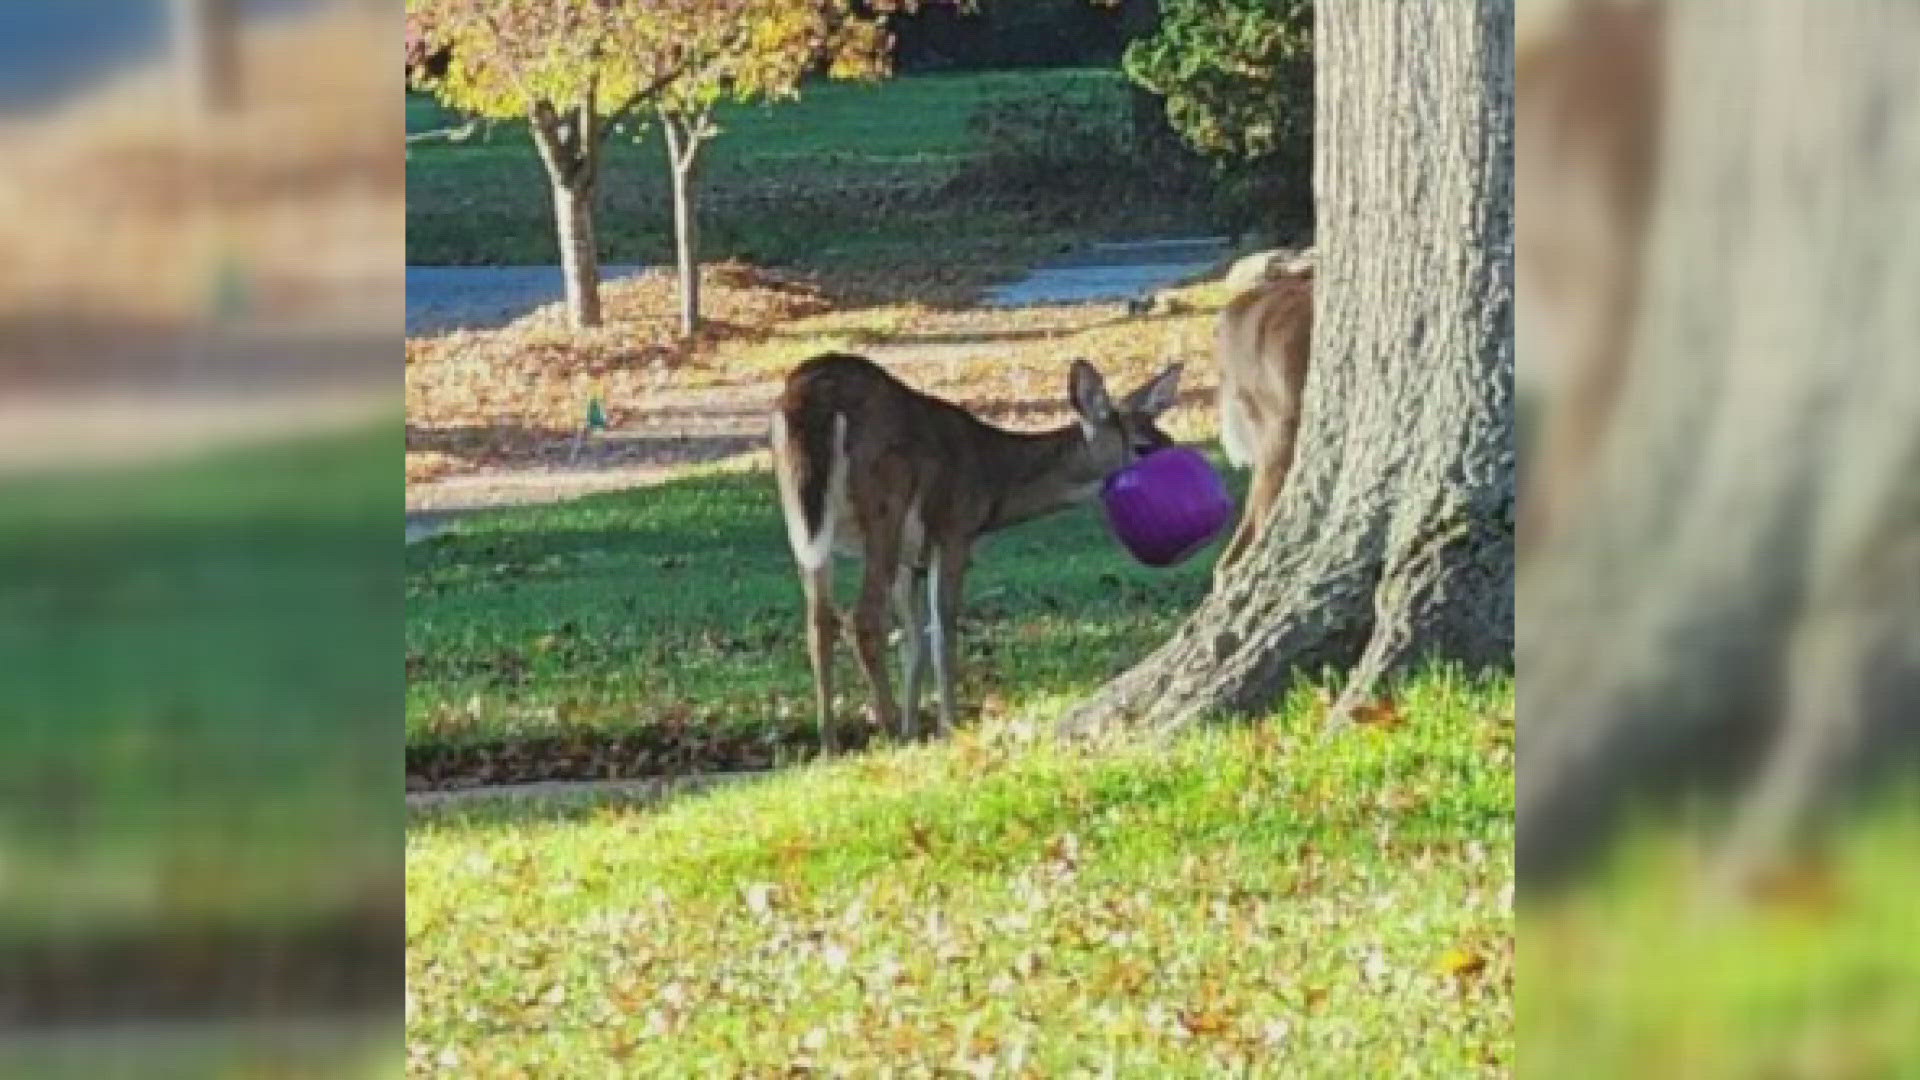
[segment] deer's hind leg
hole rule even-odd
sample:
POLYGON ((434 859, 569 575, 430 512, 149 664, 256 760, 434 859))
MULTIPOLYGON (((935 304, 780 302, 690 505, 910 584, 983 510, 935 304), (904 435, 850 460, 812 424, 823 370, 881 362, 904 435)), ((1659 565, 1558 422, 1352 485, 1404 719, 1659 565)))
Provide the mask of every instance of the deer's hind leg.
POLYGON ((932 638, 932 650, 939 692, 939 724, 942 735, 951 735, 957 712, 954 688, 957 645, 957 618, 969 555, 965 546, 956 544, 940 548, 936 564, 928 576, 929 602, 932 618, 929 628, 932 638))
POLYGON ((834 754, 838 748, 837 734, 832 714, 833 679, 832 672, 832 648, 838 629, 838 619, 833 606, 833 566, 830 559, 819 567, 802 566, 800 573, 805 599, 809 658, 814 678, 818 727, 823 751, 834 754))
POLYGON ((890 597, 902 568, 900 534, 902 508, 881 504, 869 507, 861 516, 861 530, 865 540, 862 586, 852 614, 852 627, 856 656, 871 690, 875 719, 883 730, 897 730, 899 722, 886 667, 886 643, 890 597))
POLYGON ((1241 520, 1217 564, 1215 574, 1216 584, 1255 544, 1264 532, 1274 506, 1277 502, 1292 464, 1298 426, 1297 415, 1276 423, 1260 444, 1252 482, 1241 520))
POLYGON ((925 575, 904 561, 895 577, 893 589, 894 610, 902 636, 903 694, 900 733, 903 738, 911 738, 919 733, 918 711, 928 632, 927 617, 920 590, 925 575))

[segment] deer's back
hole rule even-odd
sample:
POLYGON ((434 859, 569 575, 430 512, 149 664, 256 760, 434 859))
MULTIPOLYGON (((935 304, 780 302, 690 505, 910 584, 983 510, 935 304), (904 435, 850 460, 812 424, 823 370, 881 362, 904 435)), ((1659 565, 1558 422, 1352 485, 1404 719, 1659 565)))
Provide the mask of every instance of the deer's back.
POLYGON ((1231 300, 1222 311, 1217 327, 1217 353, 1220 366, 1220 404, 1223 441, 1229 458, 1237 464, 1252 463, 1272 426, 1296 422, 1311 353, 1312 307, 1312 272, 1287 272, 1231 300))
POLYGON ((849 429, 849 453, 857 459, 934 457, 964 452, 964 428, 979 423, 956 405, 913 389, 867 358, 843 353, 827 353, 808 359, 790 373, 776 407, 795 430, 831 429, 835 416, 845 416, 849 429))
POLYGON ((799 504, 805 508, 810 536, 829 529, 835 549, 846 555, 859 555, 864 546, 862 521, 894 521, 902 530, 902 556, 918 564, 927 557, 922 544, 929 532, 944 529, 977 530, 991 511, 969 479, 995 476, 994 440, 985 425, 956 405, 915 390, 863 357, 831 352, 804 362, 791 373, 775 409, 785 428, 785 439, 775 439, 777 467, 788 474, 799 504))

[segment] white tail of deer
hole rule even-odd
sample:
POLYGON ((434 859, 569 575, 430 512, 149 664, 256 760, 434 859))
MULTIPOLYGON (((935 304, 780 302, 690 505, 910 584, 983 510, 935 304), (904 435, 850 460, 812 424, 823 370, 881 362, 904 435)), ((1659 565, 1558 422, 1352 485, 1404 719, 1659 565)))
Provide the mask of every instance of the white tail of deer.
POLYGON ((1216 334, 1217 357, 1220 367, 1219 408, 1223 447, 1230 462, 1254 471, 1241 519, 1215 567, 1218 582, 1262 536, 1293 461, 1300 420, 1302 397, 1311 355, 1313 253, 1309 251, 1287 260, 1270 260, 1253 272, 1264 279, 1229 302, 1219 316, 1216 334))
POLYGON ((1116 403, 1099 373, 1082 359, 1072 364, 1068 396, 1079 422, 1052 431, 1020 434, 989 425, 952 403, 915 391, 864 357, 832 353, 811 358, 791 372, 771 416, 771 437, 780 501, 805 594, 809 651, 823 748, 836 750, 831 660, 840 622, 833 605, 833 558, 838 553, 864 562, 861 590, 851 615, 852 642, 881 726, 915 735, 923 658, 931 650, 938 685, 940 729, 949 732, 954 721, 955 631, 963 581, 974 543, 983 535, 1090 499, 1107 477, 1146 453, 1172 444, 1155 422, 1175 403, 1180 367, 1172 365, 1116 403), (903 633, 905 712, 895 710, 884 658, 889 600, 903 633))

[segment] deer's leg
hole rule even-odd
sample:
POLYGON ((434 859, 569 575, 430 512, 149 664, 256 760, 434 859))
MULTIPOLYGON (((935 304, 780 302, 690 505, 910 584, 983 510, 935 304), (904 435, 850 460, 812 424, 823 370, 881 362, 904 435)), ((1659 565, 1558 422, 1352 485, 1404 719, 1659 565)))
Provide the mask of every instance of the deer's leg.
POLYGON ((1233 537, 1216 565, 1215 576, 1216 585, 1222 580, 1226 572, 1248 551, 1264 532, 1271 512, 1283 488, 1294 454, 1297 420, 1289 420, 1276 425, 1273 432, 1263 444, 1254 468, 1254 475, 1242 517, 1233 537))
POLYGON ((955 721, 956 710, 954 688, 956 627, 958 607, 968 558, 966 547, 957 544, 941 548, 936 565, 928 575, 929 603, 932 613, 929 629, 932 636, 932 650, 939 691, 939 722, 942 735, 950 735, 955 721))
POLYGON ((885 661, 889 596, 898 573, 898 529, 868 529, 862 587, 852 615, 854 642, 858 661, 870 687, 875 717, 882 730, 898 728, 898 716, 891 693, 885 661))
POLYGON ((900 733, 903 738, 911 738, 918 733, 918 709, 920 697, 920 682, 926 651, 926 616, 921 604, 918 588, 921 575, 910 566, 903 565, 896 576, 893 589, 895 613, 902 635, 901 646, 903 669, 903 697, 900 733))
POLYGON ((832 648, 838 629, 833 604, 833 568, 830 560, 819 568, 801 568, 801 576, 806 603, 809 656, 815 682, 817 718, 822 749, 828 753, 837 752, 838 742, 832 714, 832 648))
MULTIPOLYGON (((1216 563, 1214 574, 1216 585, 1224 578, 1227 572, 1238 559, 1250 542, 1255 519, 1250 502, 1243 509, 1240 519, 1216 563)), ((1258 485, 1259 473, 1256 469, 1254 484, 1258 485)))

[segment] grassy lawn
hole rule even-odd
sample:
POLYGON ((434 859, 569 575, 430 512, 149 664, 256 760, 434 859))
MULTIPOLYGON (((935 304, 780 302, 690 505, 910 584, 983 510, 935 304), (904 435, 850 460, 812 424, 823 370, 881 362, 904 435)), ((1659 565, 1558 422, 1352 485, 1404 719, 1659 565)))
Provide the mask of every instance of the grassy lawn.
POLYGON ((1828 858, 1773 881, 1755 909, 1733 916, 1696 914, 1690 894, 1697 847, 1672 834, 1649 831, 1629 842, 1592 887, 1546 907, 1523 906, 1519 916, 1521 1061, 1527 1075, 1559 1077, 1677 1076, 1724 1079, 1761 1076, 1920 1077, 1920 912, 1913 903, 1915 852, 1920 850, 1920 792, 1908 788, 1854 822, 1828 858))
MULTIPOLYGON (((545 756, 566 758, 569 773, 599 775, 705 763, 759 764, 813 744, 814 721, 798 584, 767 472, 710 470, 657 487, 552 506, 477 516, 407 550, 408 740, 416 769, 520 775, 535 764, 507 755, 466 756, 459 748, 514 738, 560 740, 545 756), (573 738, 604 749, 608 734, 635 737, 613 760, 583 760, 573 738)), ((1204 553, 1173 571, 1154 571, 1132 563, 1107 532, 1096 507, 1084 507, 1011 530, 982 544, 968 582, 961 632, 961 698, 996 715, 1091 688, 1157 643, 1206 591, 1211 555, 1204 553)), ((843 717, 851 727, 867 699, 848 651, 840 650, 843 717)), ((842 593, 850 599, 858 581, 851 566, 838 575, 842 593)))
POLYGON ((311 437, 117 473, 13 479, 0 488, 0 552, 19 586, 0 591, 0 688, 9 718, 7 752, 0 755, 0 789, 22 796, 0 810, 0 861, 5 861, 7 903, 0 905, 0 945, 35 939, 54 929, 79 935, 166 926, 179 919, 270 921, 336 905, 389 867, 390 851, 368 850, 367 835, 398 820, 392 804, 370 798, 398 782, 388 718, 399 689, 392 659, 401 637, 392 523, 399 499, 390 479, 399 436, 389 422, 347 436, 311 437), (323 666, 309 662, 318 641, 333 642, 323 666))
POLYGON ((942 744, 872 753, 650 808, 612 803, 539 811, 493 803, 420 814, 408 839, 409 1063, 416 1074, 618 1076, 774 1075, 806 1063, 827 1074, 877 1075, 881 1065, 1002 1075, 1204 1076, 1236 1068, 1289 1076, 1452 1075, 1505 1072, 1513 1058, 1511 686, 1440 671, 1400 691, 1402 724, 1320 741, 1314 695, 1303 690, 1263 724, 1193 735, 1170 747, 1070 751, 998 725, 942 744))
MULTIPOLYGON (((1025 253, 1041 253, 1088 234, 1136 235, 1198 226, 1197 208, 1053 197, 1046 191, 948 190, 949 184, 982 150, 967 122, 977 111, 1058 95, 1094 108, 1115 125, 1125 124, 1125 86, 1117 71, 1091 69, 911 76, 876 84, 816 83, 797 102, 721 109, 722 135, 703 151, 703 254, 708 257, 813 267, 847 261, 869 264, 926 260, 928 236, 943 236, 977 245, 983 236, 1020 243, 1025 253)), ((416 264, 545 263, 557 262, 545 176, 521 122, 490 124, 465 142, 425 141, 408 147, 407 258, 416 264)), ((611 133, 598 227, 603 259, 655 264, 671 257, 671 216, 664 152, 658 133, 611 133)), ((433 130, 458 123, 429 98, 412 94, 407 103, 408 131, 433 130)))

